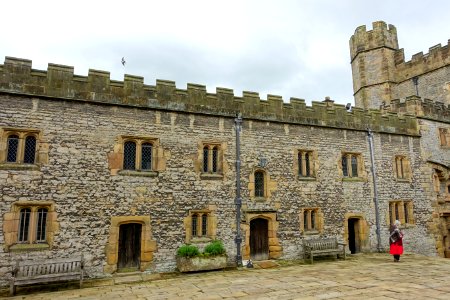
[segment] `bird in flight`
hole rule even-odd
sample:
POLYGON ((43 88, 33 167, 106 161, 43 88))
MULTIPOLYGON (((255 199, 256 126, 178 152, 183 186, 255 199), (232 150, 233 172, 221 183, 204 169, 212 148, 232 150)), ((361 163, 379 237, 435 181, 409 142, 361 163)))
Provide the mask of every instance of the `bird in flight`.
POLYGON ((125 66, 126 62, 123 56, 121 62, 123 66, 125 66))

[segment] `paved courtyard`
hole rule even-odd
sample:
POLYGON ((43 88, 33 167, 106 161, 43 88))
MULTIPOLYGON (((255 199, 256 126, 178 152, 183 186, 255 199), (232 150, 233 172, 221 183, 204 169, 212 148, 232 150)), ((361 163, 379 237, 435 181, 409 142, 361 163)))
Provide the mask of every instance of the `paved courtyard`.
POLYGON ((116 299, 407 299, 411 300, 420 299, 450 299, 450 259, 434 258, 415 255, 403 255, 400 263, 394 263, 392 257, 386 254, 362 254, 350 257, 346 261, 340 260, 325 260, 317 261, 313 265, 305 264, 293 264, 264 269, 260 268, 185 274, 169 278, 143 282, 49 292, 34 292, 28 295, 19 295, 11 299, 103 299, 111 300, 116 299))

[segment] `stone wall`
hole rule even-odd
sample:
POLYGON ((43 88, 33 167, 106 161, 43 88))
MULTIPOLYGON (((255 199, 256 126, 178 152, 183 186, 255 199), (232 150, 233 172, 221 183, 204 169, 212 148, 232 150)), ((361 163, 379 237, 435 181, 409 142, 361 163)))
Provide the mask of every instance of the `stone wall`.
MULTIPOLYGON (((112 218, 124 216, 149 216, 151 232, 153 259, 148 265, 147 272, 175 271, 175 251, 185 240, 184 219, 192 209, 201 210, 214 207, 217 220, 216 237, 224 241, 231 263, 236 253, 234 244, 235 226, 235 152, 234 119, 229 117, 158 110, 147 108, 84 102, 53 98, 42 98, 3 93, 0 97, 0 127, 33 128, 42 131, 42 136, 48 146, 48 161, 37 170, 20 170, 0 169, 1 217, 10 212, 12 203, 19 201, 54 201, 59 227, 50 250, 20 253, 5 252, 5 247, 0 248, 0 274, 3 284, 12 262, 19 258, 60 257, 84 253, 88 276, 105 276, 106 254, 112 218), (112 175, 108 163, 108 154, 112 152, 119 137, 125 135, 158 137, 166 162, 165 169, 154 177, 112 175), (198 143, 206 140, 224 144, 224 162, 227 166, 221 180, 206 180, 201 178, 195 167, 198 159, 198 143)), ((363 245, 363 251, 374 251, 376 247, 375 222, 369 150, 365 131, 266 121, 244 118, 241 143, 243 213, 275 212, 278 225, 274 229, 277 256, 288 259, 301 258, 302 239, 312 236, 300 234, 299 213, 303 207, 320 207, 323 214, 323 236, 338 236, 342 241, 346 230, 345 215, 349 213, 362 215, 368 226, 367 236, 363 245), (294 171, 295 152, 298 148, 318 151, 317 179, 305 181, 298 178, 294 171), (248 185, 261 156, 269 162, 264 169, 270 176, 272 190, 269 198, 265 200, 251 198, 248 185), (342 180, 340 168, 342 152, 357 152, 362 156, 364 174, 357 180, 342 180)), ((408 237, 406 251, 433 255, 435 251, 426 226, 431 214, 431 208, 424 190, 427 180, 419 154, 420 140, 418 136, 376 133, 375 146, 379 191, 383 246, 387 248, 387 213, 388 201, 398 199, 413 200, 416 224, 405 229, 408 237), (409 183, 397 182, 394 177, 392 161, 396 154, 406 154, 411 160, 413 177, 409 183)), ((4 235, 0 230, 0 243, 4 244, 4 235)), ((244 237, 247 224, 242 225, 244 237)), ((3 229, 3 216, 0 223, 3 229)))

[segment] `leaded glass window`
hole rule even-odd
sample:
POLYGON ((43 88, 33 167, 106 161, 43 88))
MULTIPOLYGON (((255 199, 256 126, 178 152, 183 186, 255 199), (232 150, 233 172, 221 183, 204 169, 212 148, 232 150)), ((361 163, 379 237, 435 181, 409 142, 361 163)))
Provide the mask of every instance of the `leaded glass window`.
POLYGON ((358 166, 357 159, 356 155, 352 155, 351 158, 352 175, 352 177, 358 177, 358 166))
POLYGON ((408 211, 408 203, 405 202, 403 205, 404 205, 404 211, 405 223, 410 223, 408 211))
POLYGON ((264 172, 260 171, 256 171, 254 175, 255 179, 255 197, 263 197, 265 196, 264 189, 264 172))
POLYGON ((202 216, 202 236, 206 236, 207 234, 207 216, 208 215, 204 214, 202 216))
POLYGON ((35 162, 36 150, 36 138, 33 136, 27 136, 25 140, 24 159, 24 163, 31 164, 32 164, 35 162))
POLYGON ((303 167, 302 152, 299 152, 298 155, 298 170, 299 168, 298 172, 299 176, 303 176, 303 167))
POLYGON ((313 209, 311 212, 311 229, 315 229, 316 225, 315 227, 316 217, 316 213, 313 209))
POLYGON ((16 162, 17 160, 18 151, 19 141, 19 136, 15 135, 10 135, 7 140, 7 162, 16 162))
POLYGON ((192 215, 192 235, 193 237, 197 236, 198 217, 198 216, 199 215, 196 214, 192 215))
POLYGON ((136 166, 136 143, 131 141, 128 141, 124 143, 124 167, 122 167, 126 170, 135 170, 136 166))
POLYGON ((342 162, 341 160, 342 166, 343 176, 346 177, 348 177, 349 176, 348 171, 347 156, 345 155, 342 156, 342 162))
POLYGON ((18 241, 20 242, 24 242, 28 241, 29 237, 30 217, 31 213, 31 209, 29 208, 24 208, 20 210, 19 228, 18 233, 18 241))
POLYGON ((48 210, 44 208, 41 208, 37 210, 37 220, 36 237, 36 241, 39 242, 45 242, 46 240, 46 232, 47 214, 48 210))
POLYGON ((305 175, 306 177, 310 177, 310 155, 307 151, 305 154, 305 168, 306 172, 305 175))
POLYGON ((208 172, 209 158, 209 150, 207 146, 206 145, 203 149, 203 172, 208 172))
POLYGON ((144 170, 151 170, 152 168, 152 144, 150 143, 144 143, 140 146, 142 147, 141 152, 141 169, 144 170))
POLYGON ((218 171, 218 148, 217 146, 212 149, 212 172, 215 173, 218 171))
POLYGON ((308 212, 309 212, 308 210, 304 210, 303 215, 303 221, 304 229, 307 230, 308 230, 308 212))

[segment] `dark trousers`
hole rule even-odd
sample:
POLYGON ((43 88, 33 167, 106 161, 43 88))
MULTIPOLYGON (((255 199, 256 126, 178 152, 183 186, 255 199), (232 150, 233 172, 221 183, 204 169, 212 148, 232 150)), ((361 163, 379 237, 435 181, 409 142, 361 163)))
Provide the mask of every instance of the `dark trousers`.
POLYGON ((392 255, 394 256, 394 260, 397 261, 399 261, 400 257, 400 255, 392 255))

